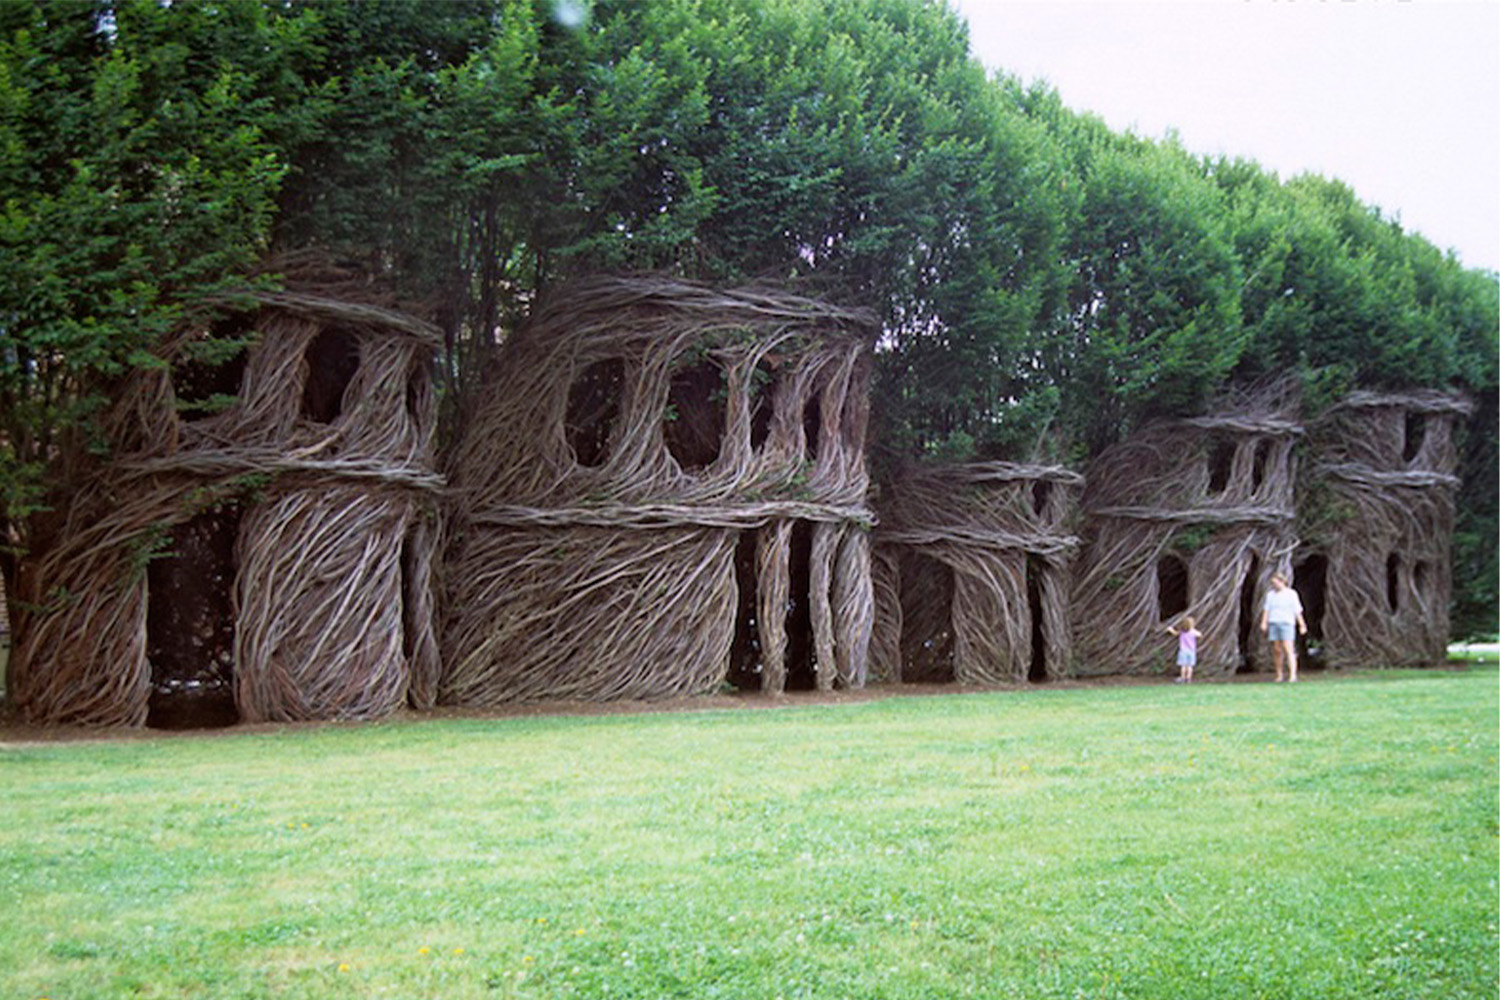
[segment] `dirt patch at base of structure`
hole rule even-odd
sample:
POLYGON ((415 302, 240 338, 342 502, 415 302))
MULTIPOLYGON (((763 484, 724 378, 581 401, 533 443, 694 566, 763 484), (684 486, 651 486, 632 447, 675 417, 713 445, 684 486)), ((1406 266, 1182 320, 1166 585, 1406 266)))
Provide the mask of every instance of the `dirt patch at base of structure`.
MULTIPOLYGON (((294 729, 382 725, 452 719, 477 720, 564 716, 589 717, 654 713, 769 710, 852 705, 894 698, 950 696, 955 697, 993 693, 1029 694, 1056 690, 1173 685, 1171 676, 1109 676, 1067 679, 1038 684, 970 686, 953 684, 882 684, 859 690, 801 691, 780 695, 753 693, 725 693, 647 701, 627 700, 608 702, 551 701, 481 709, 442 706, 426 711, 403 710, 384 719, 328 722, 238 724, 227 727, 180 730, 69 725, 38 725, 25 722, 9 704, 0 704, 0 752, 31 746, 72 742, 127 741, 210 737, 277 732, 294 729)), ((1273 682, 1272 674, 1256 672, 1194 682, 1198 684, 1256 684, 1273 682)), ((1367 676, 1369 671, 1316 671, 1303 674, 1303 681, 1317 683, 1367 676)), ((1461 672, 1475 665, 1461 660, 1431 670, 1461 672)))

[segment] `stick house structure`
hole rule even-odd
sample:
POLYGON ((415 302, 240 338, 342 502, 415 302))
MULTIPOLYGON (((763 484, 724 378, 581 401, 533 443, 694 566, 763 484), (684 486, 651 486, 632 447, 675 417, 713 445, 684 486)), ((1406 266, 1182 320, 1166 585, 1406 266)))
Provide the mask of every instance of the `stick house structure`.
POLYGON ((1311 478, 1304 517, 1308 542, 1298 553, 1295 583, 1306 607, 1310 638, 1331 668, 1437 664, 1446 658, 1458 453, 1454 437, 1458 420, 1472 411, 1472 404, 1460 395, 1430 391, 1402 395, 1352 392, 1310 428, 1311 478))
POLYGON ((1206 636, 1199 644, 1198 675, 1213 678, 1256 667, 1265 654, 1257 632, 1261 601, 1274 571, 1289 572, 1295 547, 1294 446, 1304 432, 1275 391, 1228 404, 1216 415, 1153 424, 1103 453, 1089 466, 1084 494, 1085 538, 1072 598, 1077 675, 1159 673, 1171 668, 1175 647, 1163 629, 1188 614, 1206 636))
POLYGON ((878 324, 872 316, 768 290, 719 291, 666 277, 604 277, 557 289, 505 345, 450 465, 449 546, 445 556, 442 703, 475 706, 546 699, 654 698, 714 691, 724 684, 772 693, 802 687, 862 686, 866 676, 872 612, 865 448, 871 351, 878 324))
POLYGON ((949 682, 978 685, 1045 680, 1065 676, 1071 671, 1069 580, 1078 539, 1069 532, 1083 478, 1063 468, 988 462, 923 468, 898 477, 883 494, 891 499, 881 505, 875 559, 876 626, 872 657, 874 675, 886 681, 949 682))
POLYGON ((9 696, 32 721, 175 727, 250 721, 364 718, 385 715, 411 698, 430 705, 439 673, 429 580, 440 478, 432 461, 435 406, 429 378, 440 335, 433 327, 375 303, 363 284, 328 286, 326 273, 314 290, 247 294, 225 309, 211 332, 252 340, 235 361, 211 365, 195 359, 210 327, 189 325, 161 345, 162 367, 135 373, 119 398, 111 423, 115 457, 93 475, 20 567, 18 645, 11 662, 9 696), (181 405, 189 399, 219 404, 197 409, 181 405))

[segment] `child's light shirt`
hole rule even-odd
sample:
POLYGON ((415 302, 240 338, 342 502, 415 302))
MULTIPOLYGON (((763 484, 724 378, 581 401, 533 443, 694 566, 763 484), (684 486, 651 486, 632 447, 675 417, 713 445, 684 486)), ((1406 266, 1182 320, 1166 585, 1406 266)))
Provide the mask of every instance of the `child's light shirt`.
POLYGON ((1178 637, 1179 641, 1179 652, 1196 654, 1197 640, 1201 633, 1195 629, 1184 631, 1179 633, 1178 637))

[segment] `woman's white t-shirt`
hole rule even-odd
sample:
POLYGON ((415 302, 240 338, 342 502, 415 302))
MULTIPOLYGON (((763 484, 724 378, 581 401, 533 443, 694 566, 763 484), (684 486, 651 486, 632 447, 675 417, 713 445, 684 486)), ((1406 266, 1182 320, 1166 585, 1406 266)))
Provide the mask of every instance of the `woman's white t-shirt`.
POLYGON ((1264 604, 1268 624, 1295 624, 1298 615, 1304 611, 1298 594, 1295 589, 1288 587, 1280 590, 1273 590, 1267 593, 1264 604))

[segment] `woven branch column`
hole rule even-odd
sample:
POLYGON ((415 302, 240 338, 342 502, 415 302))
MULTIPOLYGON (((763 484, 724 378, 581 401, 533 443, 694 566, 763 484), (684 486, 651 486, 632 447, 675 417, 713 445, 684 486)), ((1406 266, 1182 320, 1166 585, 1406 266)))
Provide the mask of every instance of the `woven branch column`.
POLYGON ((872 316, 766 290, 721 291, 674 279, 640 276, 591 279, 555 291, 505 347, 449 465, 450 497, 440 702, 475 706, 555 698, 649 698, 712 691, 726 680, 741 602, 733 564, 739 536, 755 532, 755 612, 761 691, 785 691, 796 641, 787 632, 791 609, 807 609, 819 688, 859 683, 864 676, 870 612, 856 607, 869 591, 869 563, 854 546, 844 555, 850 525, 870 526, 864 453, 870 349, 876 325, 872 316), (805 593, 794 592, 794 541, 810 529, 805 593))

